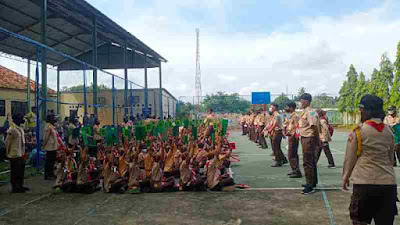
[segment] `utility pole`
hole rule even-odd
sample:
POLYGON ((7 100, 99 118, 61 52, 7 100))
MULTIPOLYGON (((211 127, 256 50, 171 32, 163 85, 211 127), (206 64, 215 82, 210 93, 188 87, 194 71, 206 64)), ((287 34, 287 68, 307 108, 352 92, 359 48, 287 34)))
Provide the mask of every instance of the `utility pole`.
POLYGON ((202 95, 201 80, 200 58, 200 52, 199 33, 199 29, 196 29, 196 66, 195 85, 195 99, 196 97, 194 104, 195 104, 196 118, 197 119, 199 111, 199 107, 201 99, 200 99, 202 95))

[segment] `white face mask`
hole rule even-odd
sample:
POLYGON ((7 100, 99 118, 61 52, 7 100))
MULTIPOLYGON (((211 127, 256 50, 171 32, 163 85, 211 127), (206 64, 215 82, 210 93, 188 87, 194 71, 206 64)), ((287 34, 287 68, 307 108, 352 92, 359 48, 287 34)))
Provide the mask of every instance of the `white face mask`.
POLYGON ((269 110, 271 112, 273 112, 273 107, 270 107, 269 110))

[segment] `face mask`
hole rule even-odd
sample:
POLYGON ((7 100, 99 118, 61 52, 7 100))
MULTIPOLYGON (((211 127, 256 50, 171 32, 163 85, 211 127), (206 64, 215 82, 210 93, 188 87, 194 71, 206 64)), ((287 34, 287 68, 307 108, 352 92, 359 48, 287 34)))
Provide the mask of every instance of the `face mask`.
POLYGON ((271 108, 270 106, 269 111, 272 112, 273 110, 272 106, 271 108))

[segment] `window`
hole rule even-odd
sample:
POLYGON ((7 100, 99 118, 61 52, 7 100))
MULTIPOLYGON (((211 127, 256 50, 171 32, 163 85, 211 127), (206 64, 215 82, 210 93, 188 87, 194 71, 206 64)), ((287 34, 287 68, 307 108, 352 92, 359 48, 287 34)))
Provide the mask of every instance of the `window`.
POLYGON ((0 116, 5 116, 5 110, 6 112, 5 107, 5 100, 0 100, 0 116))
POLYGON ((133 96, 133 103, 136 104, 140 102, 140 100, 139 96, 133 96))
POLYGON ((13 116, 17 114, 18 113, 23 114, 21 115, 26 115, 27 111, 27 104, 26 102, 12 101, 11 102, 11 115, 13 116))

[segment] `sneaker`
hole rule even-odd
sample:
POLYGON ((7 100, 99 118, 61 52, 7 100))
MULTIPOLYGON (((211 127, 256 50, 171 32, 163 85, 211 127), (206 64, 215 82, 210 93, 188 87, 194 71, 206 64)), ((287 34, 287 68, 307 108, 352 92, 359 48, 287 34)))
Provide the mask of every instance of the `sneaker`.
POLYGON ((328 165, 328 168, 333 169, 337 168, 334 166, 336 165, 328 165))
POLYGON ((288 162, 288 161, 285 157, 282 161, 282 164, 287 164, 288 162))
POLYGON ((31 189, 27 187, 22 186, 24 187, 21 188, 26 191, 29 191, 31 189))
POLYGON ((295 172, 293 171, 286 174, 289 176, 295 174, 295 172))
POLYGON ((303 195, 309 195, 315 193, 315 191, 312 187, 308 186, 307 187, 306 186, 302 192, 303 195))
POLYGON ((278 162, 274 162, 271 166, 272 167, 282 167, 282 164, 278 162))
POLYGON ((302 174, 300 173, 293 173, 293 174, 288 177, 290 178, 302 178, 302 174))

